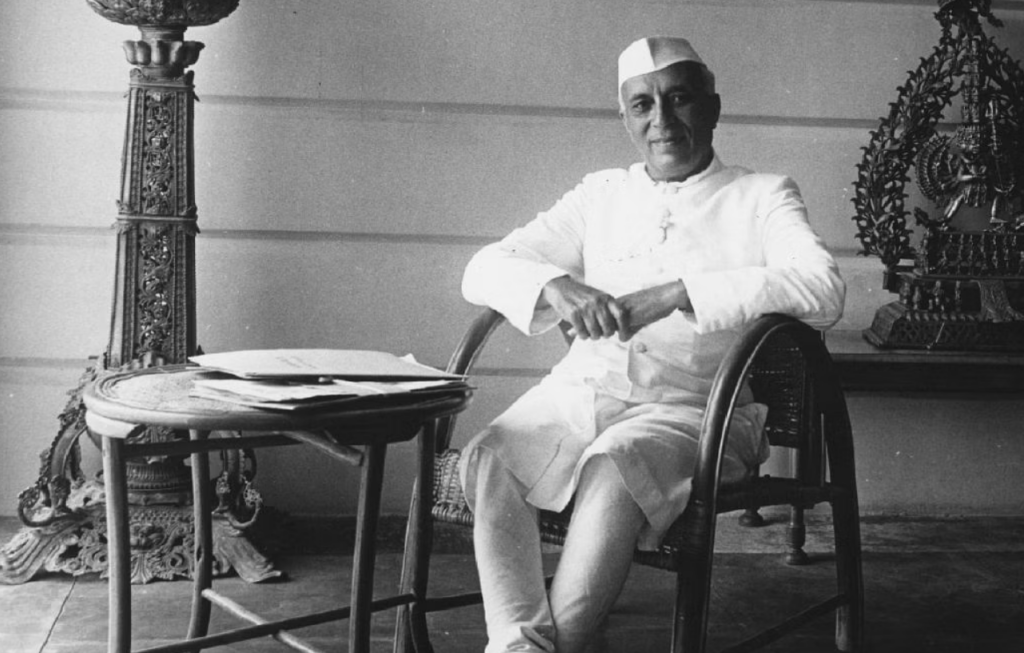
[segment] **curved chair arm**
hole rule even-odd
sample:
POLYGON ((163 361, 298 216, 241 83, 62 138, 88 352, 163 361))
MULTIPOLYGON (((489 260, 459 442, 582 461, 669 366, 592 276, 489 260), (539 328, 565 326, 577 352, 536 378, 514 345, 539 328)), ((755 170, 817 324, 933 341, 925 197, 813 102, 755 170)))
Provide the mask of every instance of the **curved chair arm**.
POLYGON ((721 466, 729 426, 737 400, 758 354, 769 341, 780 336, 789 336, 807 365, 807 372, 814 383, 815 409, 845 423, 845 432, 849 435, 849 426, 844 397, 833 367, 831 359, 819 331, 792 317, 776 314, 770 314, 759 318, 746 327, 740 337, 729 350, 720 365, 712 385, 703 423, 697 463, 694 472, 690 505, 698 512, 709 516, 715 514, 721 466))
MULTIPOLYGON (((484 308, 473 321, 463 336, 449 360, 446 371, 453 374, 468 375, 472 370, 486 343, 492 334, 505 320, 503 315, 491 308, 484 308)), ((438 454, 448 448, 452 438, 456 421, 456 415, 451 415, 439 419, 435 424, 435 449, 438 454)))
POLYGON ((505 319, 503 315, 491 308, 484 308, 473 321, 450 358, 446 370, 450 373, 464 375, 470 373, 484 346, 493 332, 505 319))

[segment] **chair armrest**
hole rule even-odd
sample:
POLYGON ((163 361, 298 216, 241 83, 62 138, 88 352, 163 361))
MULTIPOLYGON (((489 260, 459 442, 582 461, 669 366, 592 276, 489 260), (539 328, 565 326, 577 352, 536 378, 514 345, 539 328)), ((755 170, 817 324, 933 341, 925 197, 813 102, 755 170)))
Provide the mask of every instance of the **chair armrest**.
MULTIPOLYGON (((504 316, 490 308, 484 308, 474 319, 460 341, 449 360, 446 371, 453 374, 468 375, 472 370, 484 347, 491 335, 505 320, 504 316)), ((433 424, 427 426, 435 429, 435 438, 436 453, 440 453, 449 447, 453 435, 457 415, 449 415, 439 419, 433 424)))
POLYGON ((796 346, 796 350, 806 363, 807 373, 814 382, 814 400, 817 404, 808 410, 840 404, 845 416, 845 402, 833 369, 830 356, 824 345, 820 332, 794 318, 778 314, 770 314, 759 318, 747 326, 722 360, 712 385, 702 427, 698 458, 694 471, 690 504, 698 513, 715 514, 722 461, 730 422, 739 396, 748 378, 755 360, 764 347, 775 338, 786 337, 796 346))
POLYGON ((450 358, 446 371, 455 374, 469 374, 487 341, 495 330, 506 319, 500 313, 490 308, 484 308, 472 322, 450 358))

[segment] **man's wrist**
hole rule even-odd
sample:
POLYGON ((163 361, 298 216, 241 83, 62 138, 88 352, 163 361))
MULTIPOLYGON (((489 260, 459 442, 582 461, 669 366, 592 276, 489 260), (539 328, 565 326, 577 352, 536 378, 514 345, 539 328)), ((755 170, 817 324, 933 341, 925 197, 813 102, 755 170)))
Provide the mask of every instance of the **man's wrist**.
POLYGON ((571 279, 570 275, 566 274, 560 276, 554 277, 550 279, 541 287, 540 298, 542 302, 549 306, 554 306, 553 297, 556 294, 560 294, 562 288, 565 281, 571 279))
POLYGON ((690 302, 689 295, 685 284, 681 279, 676 282, 676 298, 675 305, 677 309, 683 312, 692 312, 692 306, 690 302))

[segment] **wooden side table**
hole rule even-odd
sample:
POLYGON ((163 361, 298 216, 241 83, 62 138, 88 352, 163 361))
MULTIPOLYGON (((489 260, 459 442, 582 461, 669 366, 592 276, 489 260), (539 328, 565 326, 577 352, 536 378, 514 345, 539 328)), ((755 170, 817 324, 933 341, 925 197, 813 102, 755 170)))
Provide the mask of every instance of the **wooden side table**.
POLYGON ((365 398, 320 409, 295 412, 261 410, 188 396, 193 380, 206 373, 195 367, 171 366, 104 376, 86 389, 84 399, 88 428, 102 439, 108 542, 109 594, 109 652, 128 653, 131 649, 131 601, 129 527, 125 462, 130 457, 190 454, 194 494, 196 565, 190 623, 184 641, 146 649, 150 652, 192 651, 270 635, 299 650, 316 651, 286 630, 349 618, 349 652, 364 653, 369 650, 370 617, 376 611, 411 603, 416 599, 412 593, 372 600, 375 542, 387 445, 419 437, 420 474, 422 498, 410 520, 429 519, 433 466, 433 428, 422 428, 428 421, 463 410, 472 391, 461 385, 425 394, 365 398), (212 534, 212 493, 208 453, 228 449, 270 447, 305 443, 334 458, 362 466, 350 606, 270 622, 212 590, 213 539, 212 534), (128 439, 146 426, 161 426, 190 431, 190 440, 133 445, 128 439), (211 635, 207 634, 213 604, 225 609, 251 625, 211 635), (252 433, 241 437, 209 438, 211 432, 222 430, 252 433))

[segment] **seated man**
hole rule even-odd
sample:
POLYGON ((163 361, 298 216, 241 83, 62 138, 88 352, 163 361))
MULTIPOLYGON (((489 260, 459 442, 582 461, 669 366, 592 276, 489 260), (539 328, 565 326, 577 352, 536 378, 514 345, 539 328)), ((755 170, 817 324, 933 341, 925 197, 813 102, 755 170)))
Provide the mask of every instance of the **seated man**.
MULTIPOLYGON (((580 652, 621 591, 635 547, 652 550, 689 501, 690 480, 682 471, 694 467, 704 408, 718 364, 745 324, 766 313, 786 313, 820 329, 830 327, 841 316, 845 289, 834 261, 809 226, 800 192, 791 179, 726 165, 717 158, 711 143, 721 109, 712 74, 686 40, 650 37, 631 44, 619 57, 619 108, 623 124, 644 159, 626 169, 610 169, 588 175, 548 211, 477 254, 466 268, 462 292, 470 302, 493 307, 527 335, 542 332, 565 320, 577 336, 564 360, 465 447, 460 474, 475 519, 474 540, 483 596, 490 653, 509 651, 580 652), (577 500, 563 551, 549 594, 544 587, 536 510, 561 511, 575 494, 577 500)), ((722 474, 727 481, 744 480, 769 454, 763 431, 765 408, 748 398, 733 418, 722 474)))

